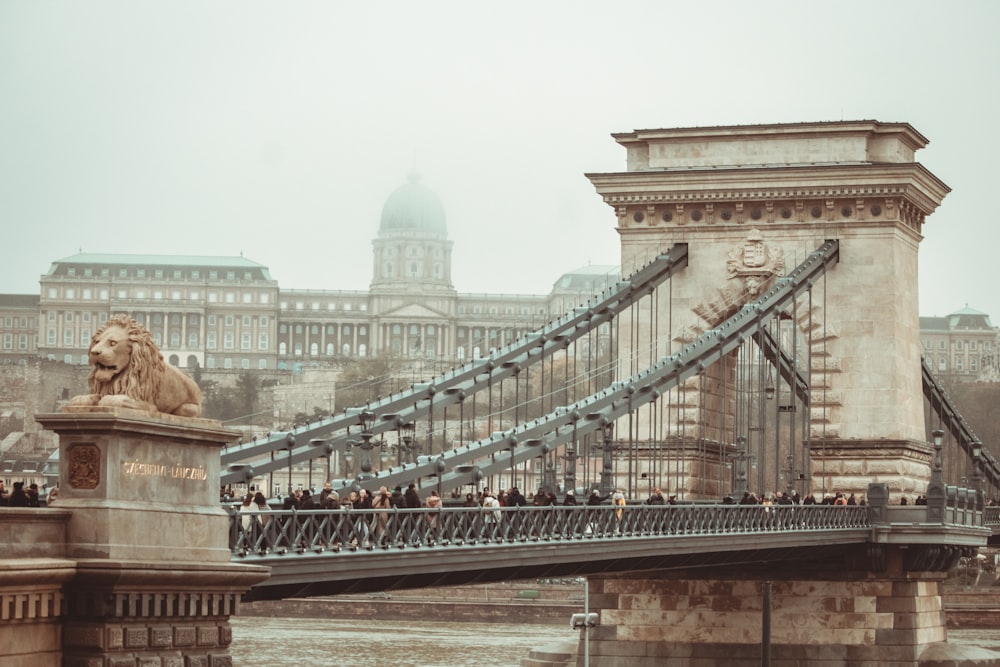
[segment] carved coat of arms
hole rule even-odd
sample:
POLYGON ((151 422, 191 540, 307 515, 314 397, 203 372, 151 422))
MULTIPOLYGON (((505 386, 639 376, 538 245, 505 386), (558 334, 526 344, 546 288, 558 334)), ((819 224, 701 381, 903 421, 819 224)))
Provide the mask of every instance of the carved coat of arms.
POLYGON ((79 489, 96 489, 100 482, 100 450, 96 445, 88 444, 76 444, 69 447, 67 453, 67 479, 70 486, 79 489))
POLYGON ((773 277, 782 275, 785 267, 783 252, 781 248, 771 247, 764 243, 761 233, 758 229, 754 228, 749 231, 745 242, 732 248, 727 255, 727 268, 730 279, 737 278, 742 280, 746 288, 747 295, 751 298, 756 298, 773 277))

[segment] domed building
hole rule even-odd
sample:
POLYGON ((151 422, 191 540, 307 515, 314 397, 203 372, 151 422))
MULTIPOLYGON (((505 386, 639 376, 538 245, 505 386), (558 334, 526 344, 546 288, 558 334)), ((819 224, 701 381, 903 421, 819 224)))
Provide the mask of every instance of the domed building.
POLYGON ((421 183, 417 175, 411 175, 408 183, 394 191, 384 204, 377 238, 373 241, 374 251, 374 264, 372 289, 437 289, 454 291, 451 282, 451 255, 452 243, 448 239, 443 205, 435 194, 421 183))
POLYGON ((242 257, 80 254, 55 261, 42 279, 37 309, 38 334, 22 354, 34 354, 74 364, 86 364, 89 336, 110 312, 128 312, 148 328, 169 363, 213 369, 289 370, 338 362, 347 358, 386 356, 418 362, 431 372, 486 354, 535 329, 618 280, 618 267, 588 266, 559 278, 548 295, 458 293, 452 283, 452 242, 448 237, 445 207, 434 192, 413 175, 385 199, 373 248, 373 271, 369 291, 281 289, 266 266, 242 257))
POLYGON ((374 260, 369 309, 372 314, 376 349, 397 356, 427 355, 438 357, 453 345, 455 331, 450 324, 454 319, 457 294, 451 282, 451 260, 452 242, 448 240, 444 208, 437 195, 421 183, 418 176, 410 175, 409 182, 391 193, 383 207, 378 234, 373 242, 374 260))
POLYGON ((432 236, 447 237, 447 232, 444 208, 440 200, 435 193, 421 183, 419 174, 410 174, 408 183, 395 190, 387 199, 383 207, 379 231, 380 236, 396 233, 411 234, 415 233, 432 236))

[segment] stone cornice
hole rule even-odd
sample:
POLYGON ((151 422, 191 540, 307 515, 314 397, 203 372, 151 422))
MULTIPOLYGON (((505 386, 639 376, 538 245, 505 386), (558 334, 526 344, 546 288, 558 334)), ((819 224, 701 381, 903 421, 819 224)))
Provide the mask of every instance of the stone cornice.
POLYGON ((613 133, 612 137, 619 143, 624 145, 631 142, 643 141, 691 139, 709 140, 714 138, 729 139, 735 137, 754 137, 758 136, 775 137, 803 136, 808 137, 843 135, 890 134, 899 136, 901 141, 915 150, 924 147, 929 143, 927 139, 908 123, 881 122, 876 120, 853 120, 851 121, 830 121, 791 123, 738 125, 707 127, 692 127, 636 130, 629 132, 613 133))
POLYGON ((239 432, 224 428, 220 421, 160 414, 152 414, 135 409, 103 406, 66 406, 58 413, 38 413, 35 419, 45 427, 62 435, 68 432, 91 435, 119 432, 151 437, 177 439, 179 432, 189 442, 222 447, 238 438, 239 432))
POLYGON ((871 164, 750 167, 719 169, 658 170, 612 173, 593 173, 587 175, 605 202, 614 207, 663 203, 754 202, 849 197, 901 198, 917 206, 924 216, 932 213, 951 189, 917 162, 905 164, 871 164))

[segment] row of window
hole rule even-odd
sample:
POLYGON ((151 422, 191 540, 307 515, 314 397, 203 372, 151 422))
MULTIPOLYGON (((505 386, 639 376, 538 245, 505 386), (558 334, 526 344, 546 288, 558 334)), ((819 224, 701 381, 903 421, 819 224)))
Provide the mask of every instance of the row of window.
MULTIPOLYGON (((92 333, 89 328, 84 327, 79 330, 79 344, 76 343, 77 338, 77 334, 75 330, 70 328, 64 330, 62 347, 78 347, 89 348, 92 333)), ((46 345, 52 347, 57 345, 58 336, 56 328, 48 328, 46 332, 46 345)))
MULTIPOLYGON (((115 298, 121 300, 135 299, 140 300, 150 298, 155 301, 202 301, 202 292, 195 290, 170 289, 172 290, 136 288, 130 290, 122 288, 115 291, 115 298)), ((207 290, 205 299, 209 304, 223 303, 227 304, 266 305, 271 304, 271 294, 267 291, 246 290, 242 291, 227 291, 207 290)), ((304 301, 282 301, 278 304, 281 310, 303 310, 335 312, 339 310, 349 312, 356 309, 361 312, 367 312, 368 303, 304 301)), ((49 300, 108 301, 111 293, 107 288, 93 289, 88 287, 80 288, 78 295, 76 287, 49 287, 46 291, 49 300)), ((473 314, 501 315, 501 306, 490 306, 460 304, 457 308, 458 315, 473 314)), ((508 306, 502 306, 504 315, 513 316, 517 308, 517 314, 524 316, 538 315, 544 317, 548 310, 544 307, 536 307, 534 314, 529 306, 508 306)))
MULTIPOLYGON (((340 310, 349 312, 355 309, 362 312, 366 312, 368 308, 368 303, 353 304, 349 302, 340 303, 333 301, 325 303, 317 301, 308 302, 302 301, 283 301, 279 304, 282 311, 292 310, 303 311, 303 310, 320 311, 324 309, 328 311, 335 311, 340 310)), ((469 314, 480 314, 499 315, 501 306, 491 306, 485 307, 478 304, 470 306, 463 304, 459 304, 456 311, 460 315, 469 314)), ((547 308, 538 306, 532 314, 531 307, 521 306, 518 310, 518 314, 525 316, 537 315, 544 317, 547 313, 547 308)), ((503 306, 503 315, 515 316, 515 306, 503 306)))
MULTIPOLYGON (((421 269, 421 265, 417 262, 408 262, 407 269, 402 277, 414 279, 425 278, 424 273, 421 269)), ((388 261, 384 263, 383 276, 387 278, 395 278, 395 267, 392 262, 388 261)), ((441 264, 437 263, 433 267, 432 276, 435 280, 439 280, 443 279, 443 268, 441 264)))
MULTIPOLYGON (((991 354, 980 358, 972 357, 967 358, 959 356, 955 356, 953 364, 953 370, 959 373, 966 372, 966 360, 968 367, 968 372, 975 373, 979 372, 980 368, 984 369, 997 366, 997 362, 991 354)), ((947 355, 937 357, 936 363, 938 371, 946 372, 949 368, 949 360, 947 355)), ((929 365, 934 366, 935 361, 933 356, 928 355, 927 360, 929 365)))
MULTIPOLYGON (((154 313, 150 315, 143 313, 132 313, 133 318, 140 324, 152 330, 161 327, 166 323, 170 326, 181 326, 185 321, 188 327, 199 327, 200 318, 199 314, 186 314, 172 313, 166 316, 162 313, 154 313)), ((217 326, 221 320, 225 327, 234 327, 238 321, 244 328, 249 328, 256 324, 265 329, 269 324, 270 319, 268 315, 252 316, 248 315, 238 316, 231 315, 219 316, 213 314, 207 316, 207 325, 211 327, 217 326)), ((107 321, 109 316, 105 314, 93 314, 89 312, 77 313, 70 311, 49 311, 46 318, 50 322, 55 322, 61 319, 66 322, 73 322, 77 319, 85 323, 93 321, 107 321)))
MULTIPOLYGON (((283 323, 279 325, 279 334, 287 334, 294 330, 294 334, 301 335, 305 333, 305 327, 308 326, 310 335, 319 335, 321 326, 316 324, 308 325, 298 324, 293 326, 283 323)), ((348 336, 352 334, 353 328, 351 324, 340 325, 342 335, 348 336)), ((328 335, 335 335, 338 325, 325 325, 325 333, 328 335)), ((357 334, 360 336, 367 336, 367 326, 360 324, 357 328, 357 334)))
MULTIPOLYGON (((196 289, 184 290, 173 288, 168 291, 160 288, 148 289, 142 287, 130 288, 117 288, 114 293, 115 298, 120 300, 135 299, 140 300, 150 298, 156 301, 168 300, 173 301, 202 301, 202 292, 196 289)), ((239 291, 225 290, 227 291, 207 290, 206 295, 207 303, 248 304, 271 304, 271 295, 269 291, 247 290, 239 291)), ((46 290, 47 299, 54 300, 108 301, 112 292, 107 288, 93 289, 88 287, 80 288, 78 296, 76 287, 65 287, 61 288, 50 286, 46 290)))
MULTIPOLYGON (((248 371, 251 367, 251 359, 245 358, 235 360, 230 357, 226 357, 221 360, 221 366, 215 357, 210 356, 206 358, 206 368, 211 369, 221 368, 226 369, 230 369, 239 368, 248 371)), ((262 358, 257 360, 257 368, 265 371, 268 367, 267 359, 262 358)))
MULTIPOLYGON (((300 342, 296 342, 293 348, 292 357, 305 357, 305 349, 300 342)), ((320 357, 320 347, 318 343, 310 343, 308 356, 313 357, 320 357)), ((352 356, 352 345, 344 343, 340 348, 340 355, 347 357, 352 356)), ((289 345, 282 340, 279 344, 278 354, 283 357, 289 354, 289 345)), ((459 346, 456 350, 456 356, 459 361, 465 361, 467 351, 465 346, 459 346)), ((327 343, 324 349, 325 356, 334 356, 337 350, 333 343, 327 343)), ((483 354, 483 348, 477 345, 471 349, 473 359, 480 359, 483 354)), ((357 346, 357 353, 359 357, 367 357, 367 345, 362 343, 357 346)), ((434 358, 436 352, 429 347, 423 350, 423 355, 429 358, 434 358)), ((206 363, 209 368, 213 368, 211 356, 206 363)), ((493 354, 496 348, 489 348, 488 354, 493 354)), ((393 350, 398 354, 402 352, 401 350, 393 350)), ((266 361, 262 359, 260 360, 262 364, 266 361)), ((248 369, 249 366, 242 366, 248 369)))
MULTIPOLYGON (((88 347, 93 333, 89 327, 82 327, 78 330, 70 328, 63 329, 62 347, 88 347)), ((475 341, 485 341, 487 337, 495 347, 499 339, 511 340, 517 332, 490 330, 485 338, 481 329, 477 328, 472 330, 471 338, 475 341)), ((240 350, 253 350, 254 334, 250 331, 244 331, 239 334, 240 350)), ((219 332, 209 330, 205 335, 206 350, 219 350, 219 332)), ((222 344, 221 349, 235 349, 236 333, 227 329, 221 334, 222 344)), ((177 349, 181 347, 183 337, 181 331, 173 330, 168 333, 169 349, 177 349)), ((269 336, 264 330, 256 333, 257 351, 268 352, 269 336)), ((186 345, 190 350, 199 347, 200 335, 198 331, 188 330, 186 345)), ((48 328, 46 332, 46 345, 52 347, 58 344, 59 336, 56 328, 48 328)), ((429 324, 426 330, 427 349, 433 349, 437 331, 429 324)), ((164 343, 163 332, 154 329, 151 334, 156 345, 162 347, 164 343)), ((417 325, 411 325, 410 334, 418 341, 421 333, 417 325)), ((368 334, 366 325, 357 326, 357 336, 364 338, 368 334)), ((342 325, 342 332, 345 337, 351 335, 352 331, 351 325, 342 325)), ((393 335, 397 337, 401 336, 402 327, 395 324, 392 328, 393 335)), ((467 336, 467 329, 458 329, 458 338, 464 340, 467 336)), ((319 335, 319 327, 313 324, 310 328, 312 335, 319 335)), ((295 334, 303 334, 303 325, 296 325, 295 334)), ((282 334, 287 334, 289 328, 285 325, 281 325, 280 330, 282 334)), ((327 334, 335 335, 334 327, 327 327, 327 334)), ((4 340, 13 340, 13 334, 4 334, 4 340)), ((27 341, 27 334, 22 334, 19 339, 27 341)), ((325 344, 332 350, 333 342, 325 344)), ((5 343, 5 349, 12 349, 13 342, 8 347, 5 343)), ((397 340, 393 340, 394 345, 402 344, 397 340)), ((27 349, 26 344, 18 349, 27 349)), ((326 353, 332 355, 332 351, 326 353)))
MULTIPOLYGON (((952 344, 955 350, 960 350, 967 349, 971 351, 977 351, 979 341, 973 340, 953 340, 952 344)), ((944 339, 940 339, 937 346, 939 350, 948 350, 948 341, 944 339)), ((929 339, 925 339, 924 344, 924 348, 931 351, 934 347, 934 341, 929 339)), ((982 345, 983 349, 988 350, 992 349, 992 341, 988 340, 983 340, 982 345)))
POLYGON ((13 329, 15 326, 15 319, 17 328, 25 329, 35 328, 35 317, 21 317, 17 318, 8 316, 4 318, 4 328, 9 329, 13 329))
MULTIPOLYGON (((428 246, 424 247, 412 245, 407 245, 405 255, 408 257, 420 257, 425 252, 432 253, 434 257, 440 258, 442 255, 442 250, 440 246, 428 246)), ((396 246, 388 245, 384 247, 383 252, 388 256, 393 258, 396 254, 396 246)))
POLYGON ((235 280, 239 277, 244 280, 254 280, 254 275, 252 271, 218 270, 203 271, 199 269, 184 270, 176 269, 119 268, 115 270, 105 267, 100 268, 95 271, 93 267, 85 267, 81 270, 69 265, 66 269, 66 275, 72 277, 82 276, 88 278, 98 276, 104 278, 116 277, 126 279, 130 278, 143 279, 149 278, 158 279, 164 279, 168 278, 176 280, 188 279, 199 280, 206 278, 210 280, 217 280, 221 278, 228 280, 235 280))
MULTIPOLYGON (((223 332, 222 343, 222 349, 228 350, 234 349, 235 339, 233 332, 227 331, 223 332)), ((245 332, 240 335, 240 349, 247 351, 252 349, 253 338, 251 332, 245 332)), ((263 352, 268 352, 269 338, 267 333, 263 332, 259 332, 257 336, 257 350, 263 352)), ((215 331, 206 333, 206 347, 209 351, 218 349, 218 339, 215 331)))
MULTIPOLYGON (((295 335, 302 335, 308 332, 310 335, 317 336, 323 333, 327 335, 336 335, 338 326, 340 327, 342 335, 351 335, 353 330, 352 324, 333 325, 335 324, 321 325, 314 324, 310 325, 299 324, 293 325, 282 323, 279 327, 279 334, 284 335, 291 333, 295 335)), ((412 336, 425 335, 429 337, 437 335, 438 329, 434 324, 421 325, 411 324, 408 328, 408 334, 412 336)), ((511 335, 521 335, 516 331, 509 328, 501 329, 488 329, 488 338, 495 339, 499 337, 501 332, 511 335)), ((391 336, 399 336, 403 334, 404 325, 392 324, 389 331, 391 336)), ((484 338, 484 329, 478 327, 471 328, 472 338, 484 338)), ((458 338, 466 338, 469 327, 457 327, 456 332, 458 338)), ((363 325, 357 325, 357 335, 363 337, 368 335, 367 326, 363 325)))
MULTIPOLYGON (((63 330, 62 347, 89 347, 92 333, 89 328, 81 328, 78 333, 71 329, 63 330)), ((222 335, 222 349, 235 349, 236 335, 231 331, 224 331, 222 335)), ((258 332, 256 338, 258 351, 268 352, 269 347, 269 336, 267 332, 258 332)), ((208 331, 205 337, 206 348, 210 350, 219 349, 217 331, 208 331)), ((249 332, 242 332, 239 337, 241 350, 251 350, 253 343, 253 334, 249 332)), ((182 334, 178 331, 171 331, 169 335, 169 349, 180 349, 182 342, 182 334)), ((187 331, 187 344, 188 349, 195 349, 199 347, 200 336, 197 331, 187 331)), ((57 329, 51 328, 46 331, 46 345, 52 347, 58 344, 57 329)), ((159 331, 152 331, 152 337, 157 347, 163 347, 164 343, 163 334, 159 331)), ((12 334, 4 334, 5 349, 13 349, 6 346, 6 338, 13 338, 12 334)), ((26 341, 27 335, 20 336, 26 341)))
MULTIPOLYGON (((16 336, 17 346, 17 350, 24 351, 29 350, 29 340, 33 337, 28 334, 19 334, 16 336)), ((2 345, 4 351, 14 351, 15 335, 11 333, 4 333, 2 345)))
MULTIPOLYGON (((336 355, 337 349, 334 343, 326 343, 324 350, 324 356, 332 357, 336 355)), ((302 343, 297 341, 293 346, 293 356, 298 357, 304 357, 304 348, 302 343)), ((309 356, 314 357, 320 357, 320 348, 319 344, 314 342, 309 345, 309 356)), ((278 347, 278 352, 279 356, 288 356, 289 344, 285 341, 280 341, 278 347)), ((352 346, 345 342, 340 348, 340 355, 347 357, 352 356, 352 346)), ((367 345, 361 342, 357 347, 358 357, 363 357, 367 356, 367 345)))
MULTIPOLYGON (((457 311, 460 316, 469 313, 474 314, 479 314, 500 315, 500 306, 490 306, 485 308, 481 305, 472 305, 471 308, 463 304, 458 306, 457 311)), ((527 306, 521 306, 518 314, 525 316, 531 316, 531 308, 527 306)), ((504 315, 513 316, 515 313, 515 306, 504 306, 504 315)), ((546 316, 547 310, 543 307, 538 307, 534 314, 542 316, 546 316)))
MULTIPOLYGON (((317 301, 310 302, 307 307, 306 302, 302 301, 289 302, 283 300, 279 305, 281 310, 304 310, 321 311, 323 304, 317 301)), ((335 301, 330 301, 325 304, 327 311, 337 311, 340 304, 340 310, 347 312, 352 311, 356 306, 359 311, 363 312, 367 311, 367 303, 352 304, 351 302, 344 302, 341 304, 335 301)))

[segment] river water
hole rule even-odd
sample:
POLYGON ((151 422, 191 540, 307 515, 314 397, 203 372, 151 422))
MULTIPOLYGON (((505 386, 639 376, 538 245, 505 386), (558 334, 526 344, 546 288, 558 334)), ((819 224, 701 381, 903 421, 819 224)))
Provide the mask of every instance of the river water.
POLYGON ((576 641, 579 632, 570 629, 568 622, 557 625, 517 624, 450 623, 430 621, 399 623, 389 619, 378 621, 305 618, 233 617, 231 621, 233 636, 231 651, 234 667, 335 667, 354 664, 399 667, 517 667, 533 648, 576 641))
MULTIPOLYGON (((401 667, 517 667, 532 649, 575 641, 579 634, 567 625, 452 623, 428 621, 402 626, 388 619, 381 622, 257 617, 233 617, 231 621, 233 640, 231 651, 234 667, 336 667, 349 664, 401 667)), ((949 642, 1000 651, 1000 634, 995 630, 949 630, 949 642)))

